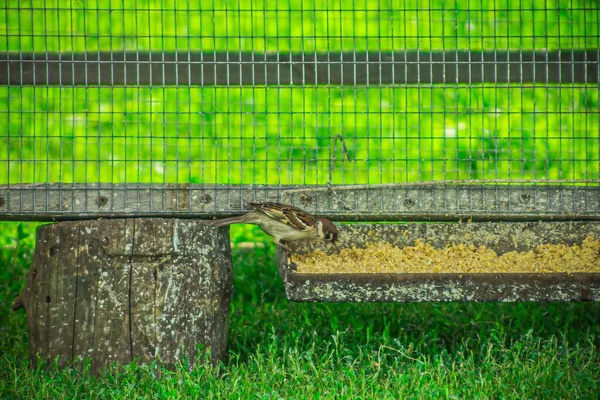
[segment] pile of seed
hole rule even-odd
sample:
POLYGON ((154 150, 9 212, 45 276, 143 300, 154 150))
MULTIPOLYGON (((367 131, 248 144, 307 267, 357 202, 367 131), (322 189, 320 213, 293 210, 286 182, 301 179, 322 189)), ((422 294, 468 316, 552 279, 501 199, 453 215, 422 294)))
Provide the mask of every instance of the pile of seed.
POLYGON ((537 246, 534 250, 523 252, 514 251, 499 255, 488 247, 462 244, 449 245, 441 249, 436 249, 429 244, 417 241, 414 246, 398 248, 386 243, 371 244, 364 248, 346 248, 335 254, 327 255, 319 250, 303 255, 295 255, 293 260, 297 265, 297 273, 468 273, 501 273, 600 272, 600 241, 592 236, 588 236, 581 245, 547 244, 537 246))

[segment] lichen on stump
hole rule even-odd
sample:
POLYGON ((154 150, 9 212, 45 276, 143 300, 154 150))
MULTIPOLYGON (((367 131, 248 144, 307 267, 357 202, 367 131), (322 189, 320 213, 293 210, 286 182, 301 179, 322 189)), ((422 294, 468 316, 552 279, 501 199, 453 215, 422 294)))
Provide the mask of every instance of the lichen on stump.
POLYGON ((194 363, 199 347, 210 347, 213 362, 224 360, 226 353, 226 337, 232 285, 231 259, 228 230, 209 227, 204 221, 154 218, 62 222, 40 227, 37 233, 37 243, 29 276, 21 295, 14 302, 13 309, 25 307, 29 332, 30 357, 35 364, 37 353, 44 360, 52 361, 58 356, 63 363, 90 358, 92 371, 96 372, 113 362, 125 364, 133 361, 147 363, 157 359, 167 365, 173 365, 187 358, 190 366, 194 363))

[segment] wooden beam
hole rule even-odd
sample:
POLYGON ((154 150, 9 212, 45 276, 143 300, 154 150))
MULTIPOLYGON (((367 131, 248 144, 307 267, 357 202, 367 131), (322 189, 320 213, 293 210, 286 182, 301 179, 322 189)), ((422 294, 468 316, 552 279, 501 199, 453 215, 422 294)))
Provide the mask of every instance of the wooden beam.
POLYGON ((246 209, 245 203, 272 201, 295 205, 311 212, 338 220, 446 220, 455 221, 459 219, 492 220, 571 220, 600 218, 600 186, 596 184, 568 184, 482 183, 440 183, 295 187, 285 186, 231 185, 93 184, 39 184, 0 186, 0 220, 65 220, 99 218, 118 218, 138 216, 152 216, 190 218, 207 218, 242 214, 246 209))
POLYGON ((554 51, 435 51, 316 53, 301 54, 293 53, 207 53, 195 52, 147 53, 125 52, 51 53, 5 53, 0 56, 0 85, 123 86, 156 86, 177 85, 181 86, 300 85, 364 85, 433 84, 461 84, 502 83, 573 84, 578 83, 597 84, 599 72, 599 50, 558 50, 554 51))

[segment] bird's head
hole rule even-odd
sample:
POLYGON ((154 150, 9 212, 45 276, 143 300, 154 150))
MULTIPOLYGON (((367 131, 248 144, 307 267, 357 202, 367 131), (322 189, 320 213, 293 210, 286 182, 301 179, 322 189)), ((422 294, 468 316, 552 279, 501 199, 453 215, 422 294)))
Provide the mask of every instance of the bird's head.
POLYGON ((338 231, 334 224, 328 219, 323 217, 319 217, 317 221, 317 236, 322 239, 330 242, 334 245, 338 237, 338 231))

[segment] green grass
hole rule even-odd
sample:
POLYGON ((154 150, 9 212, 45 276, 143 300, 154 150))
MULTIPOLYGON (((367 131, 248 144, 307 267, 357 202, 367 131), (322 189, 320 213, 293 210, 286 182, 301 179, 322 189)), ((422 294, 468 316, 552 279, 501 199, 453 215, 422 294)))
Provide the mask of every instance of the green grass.
POLYGON ((234 228, 232 238, 236 243, 254 240, 267 245, 254 250, 234 249, 234 290, 228 342, 229 362, 216 369, 199 365, 189 374, 183 366, 173 371, 163 370, 163 376, 155 380, 150 367, 130 365, 123 369, 113 368, 97 378, 80 371, 53 367, 30 369, 28 361, 27 331, 24 312, 8 313, 9 305, 23 285, 31 257, 35 224, 0 223, 0 398, 167 398, 311 398, 326 397, 363 398, 367 397, 392 398, 563 398, 596 399, 600 384, 600 327, 598 320, 600 305, 593 303, 561 304, 556 303, 476 304, 328 304, 293 303, 286 301, 275 265, 273 244, 261 232, 250 228, 234 228))

